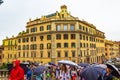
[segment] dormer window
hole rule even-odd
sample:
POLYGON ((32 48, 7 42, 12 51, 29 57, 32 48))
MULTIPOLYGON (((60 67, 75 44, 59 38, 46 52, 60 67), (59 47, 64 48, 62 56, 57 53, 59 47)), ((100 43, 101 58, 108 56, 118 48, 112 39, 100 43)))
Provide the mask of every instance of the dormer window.
POLYGON ((62 14, 62 18, 64 18, 64 14, 62 14))

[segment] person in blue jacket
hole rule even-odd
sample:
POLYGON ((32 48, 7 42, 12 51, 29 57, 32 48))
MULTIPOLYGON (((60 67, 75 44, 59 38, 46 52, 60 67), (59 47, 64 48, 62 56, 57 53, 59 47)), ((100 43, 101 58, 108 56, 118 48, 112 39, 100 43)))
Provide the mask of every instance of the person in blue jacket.
POLYGON ((27 74, 26 75, 26 79, 28 80, 32 80, 32 73, 33 73, 31 68, 28 68, 27 74))

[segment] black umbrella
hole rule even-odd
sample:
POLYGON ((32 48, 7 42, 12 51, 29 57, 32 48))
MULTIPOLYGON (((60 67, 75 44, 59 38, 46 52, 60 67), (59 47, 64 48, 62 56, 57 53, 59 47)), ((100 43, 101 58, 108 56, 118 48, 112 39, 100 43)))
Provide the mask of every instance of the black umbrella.
POLYGON ((118 77, 116 78, 120 78, 120 73, 117 67, 116 68, 113 64, 107 63, 106 65, 108 66, 106 67, 112 70, 112 74, 111 72, 112 75, 118 77))
POLYGON ((85 67, 90 66, 90 64, 86 63, 81 63, 77 65, 80 65, 78 66, 85 67))
POLYGON ((3 2, 4 1, 0 0, 0 5, 3 3, 3 2))
POLYGON ((82 72, 81 73, 81 77, 85 79, 86 80, 96 80, 101 76, 104 69, 100 67, 90 66, 85 68, 84 68, 82 72))
POLYGON ((39 66, 34 69, 34 73, 35 75, 39 75, 43 73, 45 71, 46 67, 44 66, 39 66))
POLYGON ((57 66, 55 63, 51 62, 47 63, 50 65, 57 66))

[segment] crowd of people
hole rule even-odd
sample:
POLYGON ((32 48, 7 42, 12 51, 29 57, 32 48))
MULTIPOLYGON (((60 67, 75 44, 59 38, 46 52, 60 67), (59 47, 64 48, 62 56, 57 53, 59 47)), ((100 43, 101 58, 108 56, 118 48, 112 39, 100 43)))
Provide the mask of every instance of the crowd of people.
MULTIPOLYGON (((13 68, 10 73, 9 80, 93 80, 93 79, 88 78, 90 79, 85 78, 82 74, 84 70, 85 72, 85 68, 87 70, 88 67, 89 69, 89 66, 84 67, 78 66, 73 66, 64 64, 56 65, 48 65, 36 64, 38 65, 34 64, 35 63, 29 65, 28 68, 27 72, 28 73, 24 74, 24 70, 20 67, 20 62, 21 61, 17 60, 13 62, 13 68), (25 78, 26 76, 26 79, 25 78)), ((120 80, 116 77, 114 77, 114 75, 112 73, 113 70, 107 67, 107 66, 103 68, 103 71, 101 75, 100 74, 96 80, 120 80)), ((90 65, 91 68, 92 66, 91 70, 92 69, 94 65, 90 65)), ((88 76, 89 77, 89 73, 88 76)), ((92 72, 91 73, 92 75, 92 72)), ((86 75, 87 77, 87 74, 86 75)))

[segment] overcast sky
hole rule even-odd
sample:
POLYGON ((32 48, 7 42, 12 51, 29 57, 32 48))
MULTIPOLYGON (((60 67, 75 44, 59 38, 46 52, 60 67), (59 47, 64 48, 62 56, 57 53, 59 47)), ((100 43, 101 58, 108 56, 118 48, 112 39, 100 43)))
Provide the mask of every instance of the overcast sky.
POLYGON ((57 11, 60 11, 60 6, 65 4, 68 8, 68 12, 69 10, 72 16, 79 17, 80 20, 84 19, 85 20, 95 25, 97 28, 98 29, 104 32, 105 32, 106 39, 118 41, 120 40, 120 0, 2 0, 5 2, 1 5, 0 6, 0 44, 2 44, 2 40, 6 38, 6 36, 11 37, 14 35, 16 36, 20 31, 25 30, 26 23, 29 19, 30 18, 33 20, 42 16, 43 15, 47 15, 53 13, 57 11))

